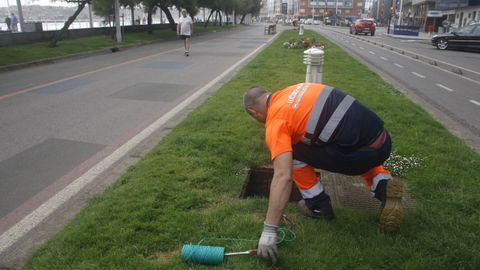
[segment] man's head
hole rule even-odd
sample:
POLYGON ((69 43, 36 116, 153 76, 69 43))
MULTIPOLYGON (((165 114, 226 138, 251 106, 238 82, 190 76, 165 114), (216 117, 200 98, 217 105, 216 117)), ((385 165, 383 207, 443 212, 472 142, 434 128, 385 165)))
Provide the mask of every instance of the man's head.
POLYGON ((182 9, 181 12, 182 16, 185 17, 187 16, 187 10, 186 9, 182 9))
POLYGON ((267 97, 271 94, 259 87, 252 87, 245 92, 244 99, 244 108, 248 114, 261 123, 265 123, 267 114, 267 103, 266 105, 267 97))

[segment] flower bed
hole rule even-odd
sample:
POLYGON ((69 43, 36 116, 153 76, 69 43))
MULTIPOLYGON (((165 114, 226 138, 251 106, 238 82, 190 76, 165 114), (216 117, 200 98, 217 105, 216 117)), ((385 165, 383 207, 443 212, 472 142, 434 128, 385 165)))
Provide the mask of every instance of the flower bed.
POLYGON ((298 40, 294 39, 292 39, 283 43, 283 47, 289 49, 307 49, 312 47, 316 47, 322 49, 324 49, 324 45, 320 43, 319 43, 313 38, 304 37, 298 40))

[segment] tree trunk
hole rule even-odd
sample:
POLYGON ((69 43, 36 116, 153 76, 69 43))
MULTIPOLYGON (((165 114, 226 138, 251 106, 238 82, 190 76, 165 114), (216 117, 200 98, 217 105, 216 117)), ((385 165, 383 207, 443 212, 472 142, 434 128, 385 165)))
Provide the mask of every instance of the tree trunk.
POLYGON ((131 20, 132 26, 135 25, 134 11, 135 7, 136 6, 131 5, 133 6, 130 6, 131 12, 131 20))
POLYGON ((61 30, 56 33, 54 37, 50 42, 47 47, 53 48, 57 46, 57 44, 68 30, 69 26, 73 23, 76 18, 84 8, 86 4, 90 2, 90 0, 85 0, 79 4, 77 9, 75 13, 70 17, 68 19, 65 23, 61 30))
POLYGON ((211 10, 210 14, 207 19, 204 25, 205 29, 207 27, 210 19, 214 11, 215 10, 211 10))
POLYGON ((240 24, 244 24, 244 20, 247 14, 243 14, 241 19, 240 24))
POLYGON ((174 19, 170 12, 170 11, 167 6, 160 6, 161 10, 164 12, 167 17, 167 19, 169 22, 170 27, 172 31, 176 31, 176 24, 174 19))
POLYGON ((221 11, 219 13, 220 20, 219 21, 220 24, 218 25, 222 26, 223 22, 223 17, 221 11))
POLYGON ((153 8, 149 8, 148 10, 147 21, 148 27, 147 25, 147 30, 148 34, 152 34, 153 33, 152 24, 152 18, 153 8))

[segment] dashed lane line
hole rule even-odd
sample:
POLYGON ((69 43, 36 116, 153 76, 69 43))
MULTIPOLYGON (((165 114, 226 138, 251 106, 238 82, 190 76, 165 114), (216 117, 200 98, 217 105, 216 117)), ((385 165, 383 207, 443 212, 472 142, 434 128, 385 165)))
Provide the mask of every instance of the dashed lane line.
POLYGON ((469 100, 470 102, 478 106, 480 106, 480 102, 475 100, 469 100))
POLYGON ((441 84, 437 83, 436 85, 441 88, 445 90, 450 92, 454 92, 454 90, 441 84))
POLYGON ((400 68, 404 68, 405 67, 399 64, 395 63, 394 64, 394 65, 400 68))
POLYGON ((388 61, 388 58, 381 56, 383 57, 379 57, 383 60, 386 61, 388 61))
MULTIPOLYGON (((437 66, 439 63, 444 64, 450 67, 452 67, 461 71, 466 71, 473 74, 480 75, 480 72, 472 70, 468 68, 462 67, 455 65, 436 59, 417 53, 412 52, 392 46, 387 44, 379 43, 378 42, 377 46, 382 46, 384 50, 389 50, 386 47, 393 49, 395 53, 403 52, 400 54, 404 56, 407 54, 419 57, 426 59, 431 63, 437 63, 436 67, 440 69, 445 71, 452 72, 452 70, 448 70, 444 68, 441 68, 437 66)), ((327 30, 329 31, 339 33, 345 36, 353 39, 354 38, 363 42, 367 42, 367 40, 365 40, 359 37, 351 37, 350 35, 333 30, 327 30)), ((462 76, 461 74, 458 74, 454 72, 452 73, 462 77, 474 82, 478 84, 480 84, 480 82, 470 78, 462 76)), ((428 62, 418 60, 418 57, 417 59, 413 59, 415 60, 423 63, 427 63, 428 62)))
POLYGON ((359 48, 362 50, 364 50, 364 48, 360 46, 359 48))
POLYGON ((370 54, 375 55, 375 52, 371 51, 369 51, 370 54))
POLYGON ((412 74, 423 79, 425 78, 425 76, 421 74, 415 72, 411 72, 412 74))

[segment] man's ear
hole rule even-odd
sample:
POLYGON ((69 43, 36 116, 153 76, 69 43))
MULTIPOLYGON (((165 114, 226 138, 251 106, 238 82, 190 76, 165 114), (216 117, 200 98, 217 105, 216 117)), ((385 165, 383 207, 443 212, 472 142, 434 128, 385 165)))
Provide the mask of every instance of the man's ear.
POLYGON ((247 108, 247 112, 252 116, 254 116, 258 113, 252 108, 247 108))

